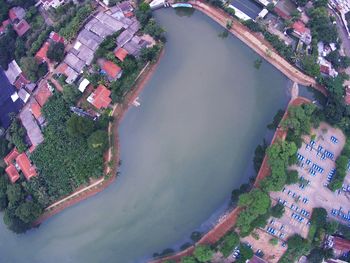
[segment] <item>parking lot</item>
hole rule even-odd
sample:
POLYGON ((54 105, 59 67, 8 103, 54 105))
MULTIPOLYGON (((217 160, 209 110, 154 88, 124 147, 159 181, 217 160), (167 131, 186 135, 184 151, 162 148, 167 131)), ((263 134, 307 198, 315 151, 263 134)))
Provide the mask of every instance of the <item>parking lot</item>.
POLYGON ((297 170, 300 180, 297 184, 287 185, 282 191, 270 193, 273 205, 279 202, 285 206, 285 214, 279 219, 271 217, 268 221, 267 227, 257 230, 259 234, 259 241, 250 236, 244 239, 257 249, 262 249, 265 254, 264 258, 270 262, 274 262, 273 258, 278 258, 282 255, 286 248, 284 243, 290 235, 297 234, 307 238, 312 210, 316 207, 322 207, 326 209, 330 217, 344 223, 350 223, 350 190, 350 174, 349 170, 345 180, 345 186, 341 191, 333 192, 326 187, 335 174, 335 160, 340 154, 346 139, 343 133, 338 129, 332 127, 325 123, 321 123, 320 128, 312 130, 311 135, 303 137, 303 143, 297 154, 298 164, 290 167, 291 170, 297 170), (269 240, 273 237, 278 238, 279 242, 276 246, 270 245, 269 240))
POLYGON ((299 150, 297 154, 298 160, 298 165, 291 166, 291 169, 297 170, 302 182, 295 184, 286 186, 282 191, 270 193, 275 203, 279 202, 285 205, 286 211, 282 218, 273 220, 266 228, 266 231, 283 240, 292 234, 297 233, 304 237, 307 237, 312 209, 316 207, 324 207, 327 211, 329 215, 336 209, 348 212, 350 207, 348 192, 341 191, 333 192, 326 187, 335 174, 335 160, 340 154, 345 142, 345 136, 341 131, 326 124, 323 122, 317 130, 312 130, 311 136, 306 136, 303 138, 304 142, 299 150))

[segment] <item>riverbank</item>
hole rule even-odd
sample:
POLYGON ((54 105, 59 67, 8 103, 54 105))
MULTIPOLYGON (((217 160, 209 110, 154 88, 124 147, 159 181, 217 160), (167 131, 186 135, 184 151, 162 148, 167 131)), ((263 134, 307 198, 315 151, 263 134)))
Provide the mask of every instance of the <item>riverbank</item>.
POLYGON ((147 63, 138 76, 132 89, 127 94, 122 103, 116 104, 113 108, 112 115, 114 119, 108 128, 110 145, 112 145, 107 152, 105 160, 105 175, 100 179, 92 181, 89 185, 78 189, 70 195, 65 197, 50 205, 42 215, 34 222, 33 226, 38 226, 46 220, 67 208, 72 206, 80 202, 101 192, 109 186, 116 180, 118 167, 120 162, 120 148, 118 132, 120 122, 134 100, 141 92, 159 65, 160 60, 164 53, 164 48, 162 48, 155 63, 147 63))
POLYGON ((321 92, 327 96, 327 90, 323 86, 319 85, 313 77, 308 76, 292 65, 277 53, 268 41, 265 40, 259 33, 255 33, 251 31, 245 26, 238 21, 234 19, 226 13, 221 9, 214 7, 202 1, 196 0, 188 1, 196 10, 200 11, 205 14, 211 18, 226 29, 227 21, 232 21, 232 27, 228 31, 234 35, 280 71, 292 81, 305 86, 310 86, 321 92))
MULTIPOLYGON (((150 263, 160 263, 164 262, 168 260, 180 261, 182 257, 190 255, 193 253, 196 245, 213 244, 217 242, 229 231, 233 228, 236 223, 238 216, 242 209, 239 207, 237 207, 228 214, 212 229, 208 232, 194 245, 174 255, 150 261, 150 263)), ((254 188, 259 186, 259 182, 270 174, 270 169, 268 163, 267 156, 265 155, 254 184, 254 188)), ((306 103, 310 103, 311 101, 305 98, 301 97, 292 98, 287 107, 283 117, 280 123, 287 118, 288 109, 292 106, 298 106, 306 103)), ((287 131, 278 126, 272 139, 271 144, 275 143, 278 140, 285 140, 287 133, 287 131)))

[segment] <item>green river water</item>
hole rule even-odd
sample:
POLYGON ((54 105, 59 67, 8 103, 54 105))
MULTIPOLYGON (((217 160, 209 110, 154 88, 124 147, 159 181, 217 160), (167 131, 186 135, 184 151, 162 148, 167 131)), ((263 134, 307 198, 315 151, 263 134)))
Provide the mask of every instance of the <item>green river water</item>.
POLYGON ((156 11, 155 16, 167 31, 167 42, 164 55, 157 70, 140 96, 141 107, 129 109, 120 127, 121 155, 122 160, 121 175, 114 184, 101 193, 66 210, 43 223, 39 228, 22 235, 14 235, 0 222, 0 262, 12 263, 91 262, 142 262, 151 257, 153 253, 168 247, 176 248, 186 240, 194 229, 207 229, 217 219, 217 215, 225 209, 232 189, 238 186, 252 175, 252 159, 255 148, 268 133, 266 126, 279 108, 285 108, 289 98, 286 77, 264 61, 259 70, 254 68, 254 61, 259 57, 241 42, 232 36, 224 39, 217 37, 223 29, 198 11, 189 16, 168 9, 156 11))

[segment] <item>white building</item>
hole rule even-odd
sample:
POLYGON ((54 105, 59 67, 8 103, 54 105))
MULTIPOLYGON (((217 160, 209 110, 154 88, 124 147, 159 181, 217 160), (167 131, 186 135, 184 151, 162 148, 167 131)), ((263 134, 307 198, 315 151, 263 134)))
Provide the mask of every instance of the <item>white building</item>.
POLYGON ((50 7, 55 8, 57 8, 66 2, 66 0, 40 0, 39 2, 41 3, 46 10, 50 8, 50 7))

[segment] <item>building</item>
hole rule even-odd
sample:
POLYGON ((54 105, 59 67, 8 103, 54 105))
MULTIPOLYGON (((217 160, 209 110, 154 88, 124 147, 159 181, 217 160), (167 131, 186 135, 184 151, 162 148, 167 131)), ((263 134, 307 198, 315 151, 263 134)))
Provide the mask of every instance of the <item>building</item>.
POLYGON ((33 116, 29 108, 25 108, 19 115, 19 117, 21 121, 23 126, 26 130, 30 141, 32 145, 37 146, 43 142, 44 138, 40 128, 33 116))
POLYGON ((115 64, 112 61, 104 60, 100 62, 101 70, 102 73, 107 75, 108 79, 112 81, 113 80, 119 79, 122 75, 122 70, 119 66, 115 64))
POLYGON ((239 18, 243 20, 251 20, 249 19, 255 20, 259 15, 263 9, 258 3, 252 0, 231 0, 229 7, 235 10, 235 15, 239 18))
POLYGON ((57 68, 57 73, 65 75, 67 77, 65 81, 67 82, 65 83, 71 84, 78 78, 79 74, 78 72, 77 72, 72 68, 65 63, 61 63, 57 68))
POLYGON ((19 154, 19 153, 16 147, 14 147, 7 155, 4 159, 5 164, 8 165, 12 164, 15 160, 19 154))
POLYGON ((46 80, 40 81, 38 89, 34 97, 41 107, 43 107, 47 101, 52 95, 53 88, 50 86, 46 80))
POLYGON ((18 22, 19 23, 13 25, 14 30, 15 30, 19 37, 23 36, 25 33, 29 31, 30 27, 30 26, 26 20, 22 19, 22 20, 18 22))
POLYGON ((15 60, 13 60, 8 64, 8 68, 5 72, 5 74, 10 83, 13 84, 22 72, 21 68, 19 66, 15 60))
POLYGON ((13 164, 10 164, 10 165, 6 167, 5 171, 8 176, 8 177, 11 182, 11 183, 15 183, 20 177, 20 176, 16 168, 13 164))
POLYGON ((32 114, 39 123, 41 125, 43 124, 45 120, 42 114, 41 110, 42 108, 39 104, 35 99, 33 99, 30 104, 30 110, 32 114))
POLYGON ((11 122, 11 114, 15 115, 22 109, 23 105, 23 103, 19 98, 15 89, 11 84, 2 69, 0 69, 0 84, 1 82, 0 89, 0 127, 6 129, 10 126, 11 122))
POLYGON ((304 23, 302 21, 298 20, 299 21, 296 21, 292 24, 293 34, 295 36, 301 40, 301 41, 307 45, 310 45, 312 40, 311 31, 310 29, 306 27, 304 23))
POLYGON ((57 43, 61 43, 63 44, 65 43, 65 39, 57 33, 53 31, 52 31, 49 36, 49 38, 53 41, 57 43))
POLYGON ((107 108, 111 102, 112 101, 110 97, 111 93, 112 92, 105 87, 106 86, 100 85, 99 85, 95 91, 87 98, 87 101, 91 103, 94 107, 98 109, 107 108))
POLYGON ((43 45, 38 51, 35 55, 35 59, 40 63, 47 62, 45 63, 49 63, 49 59, 47 58, 47 54, 50 44, 47 40, 43 45))
POLYGON ((40 0, 41 3, 43 7, 47 10, 50 8, 55 8, 55 9, 60 6, 64 4, 65 2, 65 0, 40 0))
POLYGON ((123 48, 118 48, 114 53, 114 54, 116 57, 117 58, 121 61, 123 62, 126 57, 128 54, 127 50, 126 50, 123 48))
POLYGON ((85 78, 80 82, 80 83, 78 88, 80 92, 81 92, 83 93, 90 83, 90 81, 85 78))
POLYGON ((17 78, 13 84, 17 89, 18 90, 24 87, 26 87, 29 83, 30 85, 30 81, 25 77, 23 73, 21 73, 17 78))
POLYGON ((32 165, 30 160, 26 154, 25 153, 21 153, 16 159, 16 162, 18 166, 24 175, 27 180, 30 180, 32 177, 37 176, 37 172, 35 166, 32 165))
POLYGON ((274 10, 277 15, 285 20, 287 20, 291 19, 291 15, 293 11, 297 10, 297 7, 295 3, 291 0, 279 0, 276 5, 275 4, 274 10))
POLYGON ((12 22, 15 23, 25 18, 25 14, 26 14, 25 10, 21 7, 14 7, 9 10, 9 17, 12 22))
POLYGON ((317 61, 320 66, 320 72, 324 74, 332 77, 336 77, 338 74, 338 73, 332 66, 331 62, 327 61, 326 59, 322 57, 318 57, 318 61, 317 61))

